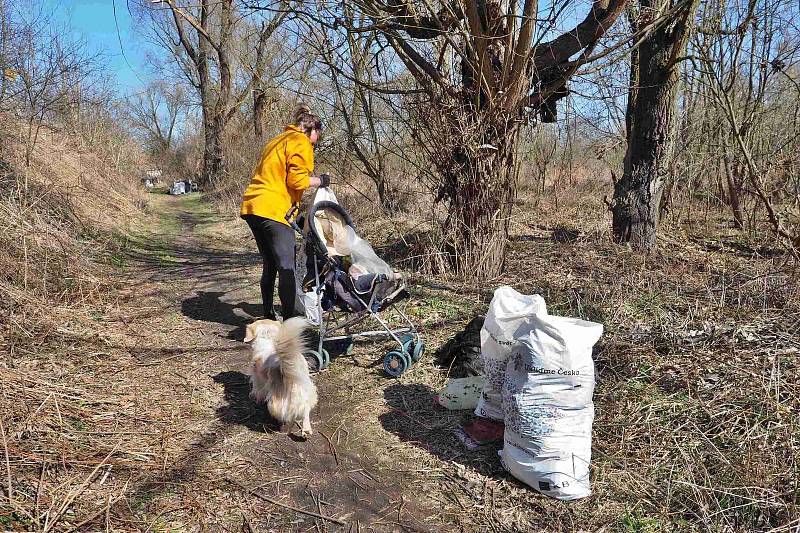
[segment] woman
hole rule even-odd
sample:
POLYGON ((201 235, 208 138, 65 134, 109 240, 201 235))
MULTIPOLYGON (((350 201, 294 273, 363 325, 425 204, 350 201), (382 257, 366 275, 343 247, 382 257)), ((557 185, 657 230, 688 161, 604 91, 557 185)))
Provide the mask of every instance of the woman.
POLYGON ((323 128, 320 119, 310 111, 306 105, 300 104, 295 110, 291 124, 286 126, 285 131, 271 140, 264 149, 252 179, 244 194, 240 214, 252 231, 264 263, 260 284, 264 310, 264 318, 276 320, 273 304, 273 296, 276 276, 278 280, 278 290, 283 319, 304 315, 304 309, 298 294, 295 275, 295 235, 286 218, 287 213, 300 202, 303 192, 310 187, 329 187, 330 178, 326 174, 319 177, 312 176, 314 165, 313 149, 323 128))

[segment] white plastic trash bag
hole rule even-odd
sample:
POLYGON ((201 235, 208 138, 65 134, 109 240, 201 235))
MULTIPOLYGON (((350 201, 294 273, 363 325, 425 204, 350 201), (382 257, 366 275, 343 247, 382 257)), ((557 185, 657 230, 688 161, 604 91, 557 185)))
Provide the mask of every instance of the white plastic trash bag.
POLYGON ((317 287, 315 287, 309 292, 301 293, 301 297, 305 310, 305 314, 306 318, 312 326, 319 326, 321 322, 319 303, 319 299, 322 295, 317 293, 317 287))
POLYGON ((178 182, 174 182, 171 188, 170 193, 173 195, 178 195, 185 194, 186 192, 185 184, 182 180, 178 182))
MULTIPOLYGON (((604 331, 601 324, 570 318, 548 315, 544 301, 540 296, 523 295, 508 287, 502 287, 495 292, 484 330, 502 342, 503 353, 508 352, 501 390, 502 411, 505 425, 504 442, 501 458, 506 469, 517 478, 546 495, 563 500, 572 500, 590 496, 589 467, 591 456, 591 432, 594 415, 592 397, 595 384, 592 348, 604 331), (490 323, 489 318, 493 313, 495 318, 490 323)), ((493 400, 494 390, 490 390, 487 400, 493 400)), ((493 343, 485 345, 492 351, 493 343)))
POLYGON ((507 286, 503 286, 495 290, 481 332, 481 356, 483 361, 486 383, 475 411, 476 416, 497 420, 503 420, 502 391, 508 359, 516 343, 517 330, 527 331, 529 318, 539 313, 547 313, 544 299, 538 295, 524 295, 507 286))

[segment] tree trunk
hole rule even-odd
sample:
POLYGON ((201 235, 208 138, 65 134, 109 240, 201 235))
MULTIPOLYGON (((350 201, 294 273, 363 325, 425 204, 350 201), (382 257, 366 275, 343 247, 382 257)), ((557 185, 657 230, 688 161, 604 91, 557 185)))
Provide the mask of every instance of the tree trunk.
POLYGON ((257 139, 262 139, 264 134, 263 122, 266 109, 267 101, 268 101, 266 93, 260 88, 256 88, 254 91, 253 114, 253 119, 254 133, 257 139))
POLYGON ((720 182, 721 199, 725 200, 732 211, 734 227, 738 229, 744 229, 744 215, 742 203, 742 198, 744 190, 744 186, 746 167, 741 161, 730 152, 727 138, 723 138, 723 152, 722 163, 727 185, 727 191, 720 182))
POLYGON ((393 213, 397 206, 397 203, 391 190, 388 186, 384 175, 379 178, 374 180, 381 208, 387 213, 393 213))
POLYGON ((204 136, 205 138, 203 160, 203 172, 201 177, 201 181, 204 186, 213 186, 219 183, 227 171, 227 167, 223 147, 223 137, 225 128, 225 124, 218 116, 204 121, 204 136))
MULTIPOLYGON (((648 250, 654 248, 660 215, 660 204, 669 173, 668 168, 674 145, 674 112, 680 71, 676 59, 686 51, 688 21, 694 14, 697 4, 696 0, 686 9, 683 16, 677 16, 674 21, 659 28, 643 41, 631 60, 631 85, 626 113, 627 138, 628 142, 622 177, 614 184, 614 196, 611 206, 613 216, 612 227, 614 239, 621 243, 630 243, 634 248, 648 250)), ((646 24, 661 8, 670 9, 674 0, 639 0, 640 11, 636 25, 646 24)))
POLYGON ((490 127, 477 122, 484 130, 482 142, 475 142, 473 137, 459 144, 451 158, 451 169, 443 171, 449 188, 447 195, 449 214, 445 222, 446 252, 456 273, 475 279, 491 279, 504 272, 509 225, 516 193, 518 168, 516 164, 516 153, 519 129, 517 123, 511 122, 503 128, 490 127))
POLYGON ((743 181, 742 174, 744 170, 738 161, 729 162, 726 156, 724 160, 725 164, 725 173, 727 184, 727 200, 732 212, 734 220, 734 226, 738 229, 744 229, 744 213, 741 203, 743 188, 743 181))

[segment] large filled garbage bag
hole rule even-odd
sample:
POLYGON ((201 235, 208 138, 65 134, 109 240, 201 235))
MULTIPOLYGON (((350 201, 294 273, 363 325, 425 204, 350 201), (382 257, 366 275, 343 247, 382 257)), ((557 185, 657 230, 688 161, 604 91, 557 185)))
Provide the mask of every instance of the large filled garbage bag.
POLYGON ((502 421, 504 417, 502 398, 502 392, 508 360, 517 343, 518 333, 523 334, 529 330, 528 324, 531 317, 539 313, 547 313, 544 299, 538 295, 523 295, 507 285, 496 289, 480 333, 481 347, 481 356, 486 384, 474 413, 481 417, 502 421))
POLYGON ((505 426, 504 445, 501 456, 504 467, 517 478, 546 495, 567 501, 590 496, 589 469, 591 457, 591 434, 594 412, 592 399, 595 380, 591 349, 603 333, 603 325, 578 319, 548 315, 543 298, 537 295, 523 295, 509 287, 501 287, 495 292, 484 328, 488 340, 482 346, 485 364, 506 358, 503 379, 487 377, 487 385, 482 398, 484 411, 494 413, 498 383, 502 381, 500 399, 505 426))

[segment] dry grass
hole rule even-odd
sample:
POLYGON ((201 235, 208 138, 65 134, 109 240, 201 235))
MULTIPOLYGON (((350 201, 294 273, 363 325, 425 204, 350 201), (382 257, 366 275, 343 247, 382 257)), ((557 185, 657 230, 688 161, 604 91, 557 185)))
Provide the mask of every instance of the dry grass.
POLYGON ((773 246, 769 233, 743 233, 730 229, 726 212, 707 203, 679 205, 665 220, 658 250, 646 256, 610 243, 610 217, 602 198, 611 194, 610 179, 598 168, 578 169, 571 179, 524 187, 514 220, 506 274, 477 288, 445 274, 434 277, 419 273, 432 270, 430 209, 422 199, 402 214, 388 218, 350 189, 369 190, 360 180, 337 191, 361 229, 383 255, 413 274, 415 299, 409 311, 421 324, 430 350, 440 346, 473 316, 484 311, 494 286, 508 283, 523 291, 543 294, 554 312, 603 322, 606 332, 596 352, 598 372, 593 476, 595 495, 572 505, 546 500, 504 474, 493 451, 466 452, 452 434, 465 415, 435 408, 431 398, 446 380, 446 373, 424 361, 396 383, 362 379, 380 349, 357 351, 356 366, 333 367, 331 402, 349 407, 339 415, 352 434, 346 442, 376 458, 383 469, 419 480, 420 490, 441 507, 439 518, 469 531, 608 529, 618 531, 795 531, 800 525, 798 486, 800 451, 799 423, 800 287, 797 265, 773 246), (381 424, 359 424, 362 413, 377 413, 381 424))
MULTIPOLYGON (((422 525, 410 530, 515 531, 796 531, 799 525, 800 393, 800 285, 795 265, 756 237, 727 229, 724 214, 704 206, 684 206, 682 214, 666 220, 658 251, 646 257, 609 242, 609 216, 602 201, 610 184, 594 173, 574 177, 574 182, 524 190, 513 221, 507 273, 478 287, 446 275, 432 277, 414 271, 431 259, 425 243, 431 229, 421 195, 405 213, 387 218, 348 187, 337 192, 364 235, 393 263, 411 272, 414 299, 405 307, 422 329, 429 355, 488 305, 492 289, 501 283, 544 295, 552 312, 601 321, 607 330, 596 350, 597 381, 592 498, 569 504, 547 499, 504 474, 494 449, 466 452, 452 433, 466 415, 436 407, 432 398, 448 377, 426 357, 399 380, 386 380, 377 369, 384 347, 364 343, 317 378, 321 393, 317 439, 300 446, 225 421, 236 405, 222 405, 207 376, 235 367, 235 342, 219 340, 226 328, 186 317, 177 310, 193 290, 227 290, 232 302, 256 302, 258 262, 244 263, 237 251, 253 246, 245 225, 206 211, 196 244, 180 247, 173 238, 184 230, 179 222, 149 228, 164 233, 163 242, 134 242, 123 253, 105 234, 126 227, 138 209, 134 193, 109 201, 102 161, 87 153, 77 157, 67 144, 58 159, 67 175, 56 177, 46 152, 38 152, 27 188, 21 194, 19 171, 6 168, 1 209, 12 225, 0 238, 0 283, 4 361, 0 367, 0 488, 0 527, 64 531, 87 529, 186 530, 203 523, 221 529, 338 531, 334 523, 273 521, 281 512, 241 493, 225 479, 234 475, 262 486, 269 496, 293 505, 311 493, 314 508, 348 521, 351 531, 404 529, 410 514, 422 525), (398 489, 366 524, 359 508, 349 508, 331 496, 337 486, 370 485, 363 471, 398 489), (109 278, 108 263, 120 264, 146 259, 148 281, 133 289, 109 278), (184 286, 167 282, 173 274, 186 278, 184 286)), ((137 263, 123 272, 140 276, 145 268, 137 263)))
POLYGON ((403 446, 414 464, 425 464, 443 483, 440 493, 463 509, 452 517, 467 530, 571 530, 577 528, 633 531, 700 530, 725 531, 795 531, 800 521, 798 486, 800 383, 800 287, 797 266, 775 249, 727 229, 722 212, 707 212, 701 224, 690 226, 667 219, 657 252, 644 256, 609 242, 610 219, 601 201, 609 186, 589 178, 571 189, 557 188, 546 195, 523 198, 514 222, 507 274, 478 288, 463 286, 456 279, 419 277, 417 317, 426 325, 425 336, 435 348, 486 306, 493 287, 507 283, 524 292, 543 294, 551 312, 601 321, 607 330, 596 352, 598 374, 594 451, 594 497, 569 506, 545 500, 502 475, 493 453, 469 454, 450 435, 460 417, 430 407, 432 392, 442 384, 443 374, 424 365, 407 376, 393 396, 402 400, 403 416, 394 417, 395 433, 415 447, 403 446), (447 480, 463 473, 454 484, 447 480))
MULTIPOLYGON (((49 129, 43 130, 28 167, 23 164, 21 145, 7 116, 3 121, 13 129, 4 135, 2 160, 0 164, 0 217, 5 223, 0 238, 0 396, 4 500, 0 506, 0 526, 7 528, 24 524, 48 531, 75 512, 71 507, 98 483, 108 485, 108 467, 123 451, 94 436, 116 427, 119 445, 138 438, 125 432, 131 413, 124 414, 125 400, 106 391, 103 395, 82 386, 98 377, 96 362, 111 366, 115 364, 107 350, 111 336, 101 322, 103 310, 114 303, 116 282, 108 275, 118 256, 113 234, 125 231, 130 217, 141 215, 144 202, 136 173, 120 172, 100 155, 86 150, 74 139, 49 129), (22 474, 36 469, 38 484, 22 474)), ((126 446, 126 460, 135 461, 147 456, 147 445, 139 439, 135 446, 126 446)))

